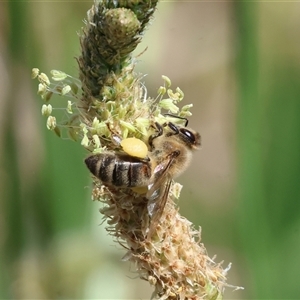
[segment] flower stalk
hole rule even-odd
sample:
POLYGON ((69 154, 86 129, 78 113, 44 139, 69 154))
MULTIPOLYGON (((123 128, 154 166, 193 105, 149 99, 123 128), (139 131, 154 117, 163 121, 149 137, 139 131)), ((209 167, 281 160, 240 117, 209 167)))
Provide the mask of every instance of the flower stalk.
MULTIPOLYGON (((47 127, 60 136, 65 129, 73 140, 81 140, 81 145, 93 153, 111 152, 120 151, 120 141, 130 137, 139 139, 147 145, 149 136, 154 132, 153 123, 163 124, 171 119, 162 112, 171 112, 182 118, 190 117, 191 104, 179 108, 178 103, 183 100, 185 94, 178 88, 171 90, 171 80, 163 75, 164 84, 158 89, 158 95, 154 98, 149 98, 141 77, 134 72, 135 59, 131 54, 141 40, 145 29, 151 19, 157 4, 158 0, 97 0, 88 12, 85 27, 80 38, 81 54, 77 59, 79 67, 79 80, 59 71, 52 71, 52 81, 37 69, 33 69, 33 78, 37 77, 40 83, 38 92, 47 103, 54 94, 62 95, 67 99, 65 109, 68 116, 65 122, 58 124, 53 114, 55 110, 50 104, 44 104, 42 110, 47 119, 47 127)), ((225 269, 208 257, 204 246, 201 242, 201 235, 188 220, 179 214, 175 201, 180 195, 181 185, 173 181, 166 205, 155 228, 151 228, 151 221, 147 207, 148 200, 143 192, 136 189, 120 188, 103 184, 94 176, 92 199, 103 202, 105 206, 100 210, 108 224, 107 230, 128 251, 123 259, 133 262, 139 277, 149 282, 154 288, 153 297, 161 299, 221 299, 226 285, 226 275, 229 267, 225 269)), ((171 122, 183 122, 179 118, 171 122)))

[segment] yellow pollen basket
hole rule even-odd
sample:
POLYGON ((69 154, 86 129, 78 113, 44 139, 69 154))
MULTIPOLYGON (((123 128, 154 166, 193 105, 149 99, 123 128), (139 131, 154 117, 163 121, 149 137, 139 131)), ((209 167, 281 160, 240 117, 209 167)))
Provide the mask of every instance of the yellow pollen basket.
POLYGON ((127 138, 123 140, 120 143, 124 151, 129 155, 135 157, 142 158, 146 158, 148 153, 148 148, 146 144, 142 141, 140 139, 134 138, 127 138))

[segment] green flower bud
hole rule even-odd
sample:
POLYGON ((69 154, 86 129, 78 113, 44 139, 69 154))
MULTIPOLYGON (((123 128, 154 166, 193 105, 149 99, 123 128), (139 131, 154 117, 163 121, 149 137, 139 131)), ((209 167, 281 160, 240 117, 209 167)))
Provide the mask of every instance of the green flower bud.
POLYGON ((39 75, 39 69, 37 68, 33 68, 32 71, 31 78, 34 79, 39 75))
POLYGON ((57 70, 51 70, 50 72, 52 76, 52 79, 55 81, 61 81, 67 78, 68 76, 67 74, 61 71, 57 70))
POLYGON ((48 105, 44 104, 42 107, 41 111, 43 116, 50 116, 52 112, 52 107, 49 103, 48 105))
POLYGON ((71 90, 71 89, 70 85, 67 85, 63 87, 61 91, 61 95, 65 95, 69 93, 71 90))
POLYGON ((72 102, 70 101, 68 101, 67 107, 67 111, 69 114, 73 114, 72 107, 72 102))
POLYGON ((53 116, 49 116, 47 120, 46 125, 49 130, 54 130, 56 127, 56 118, 53 116))
POLYGON ((162 75, 162 79, 164 80, 165 84, 166 87, 170 87, 171 86, 171 82, 170 78, 164 75, 162 75))
POLYGON ((45 73, 40 73, 42 74, 38 75, 38 78, 40 82, 48 86, 50 85, 50 81, 48 77, 45 73))
POLYGON ((172 99, 164 99, 159 102, 159 106, 164 109, 168 110, 172 113, 177 113, 179 110, 179 108, 174 104, 172 99))

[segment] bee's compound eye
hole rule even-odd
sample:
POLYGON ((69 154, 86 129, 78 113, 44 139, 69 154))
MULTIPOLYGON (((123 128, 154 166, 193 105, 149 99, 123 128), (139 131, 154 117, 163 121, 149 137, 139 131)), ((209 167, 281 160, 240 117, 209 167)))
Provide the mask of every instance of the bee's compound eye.
POLYGON ((189 130, 184 128, 181 128, 180 131, 191 144, 195 144, 196 143, 196 139, 194 134, 189 130))
POLYGON ((140 158, 144 158, 147 156, 148 152, 148 148, 146 144, 142 141, 140 139, 134 138, 127 138, 121 141, 121 145, 123 149, 127 154, 131 156, 140 158))

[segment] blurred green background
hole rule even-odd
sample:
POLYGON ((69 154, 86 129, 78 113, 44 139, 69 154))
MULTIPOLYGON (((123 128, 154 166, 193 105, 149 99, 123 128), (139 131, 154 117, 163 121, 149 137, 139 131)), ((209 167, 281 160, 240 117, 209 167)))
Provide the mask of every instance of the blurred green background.
MULTIPOLYGON (((155 18, 136 54, 148 49, 139 59, 138 71, 148 75, 145 79, 149 94, 154 96, 162 82, 161 75, 167 75, 172 79, 173 87, 179 86, 185 93, 184 105, 192 102, 194 106, 190 126, 200 131, 203 139, 203 149, 195 154, 192 166, 178 181, 185 185, 179 204, 182 214, 202 228, 202 239, 210 256, 217 254, 216 261, 233 262, 228 278, 228 284, 246 287, 242 292, 226 288, 225 299, 299 299, 300 233, 300 2, 168 2, 161 1, 155 18)), ((77 77, 78 69, 74 57, 79 55, 78 33, 92 1, 70 2, 45 2, 9 1, 0 3, 0 237, 0 299, 56 299, 60 298, 111 299, 149 299, 152 294, 148 284, 138 279, 129 263, 120 261, 125 251, 106 234, 99 211, 100 204, 90 201, 90 177, 82 162, 86 153, 79 144, 58 138, 46 129, 45 122, 40 113, 42 101, 36 94, 37 82, 30 79, 32 66, 49 74, 50 69, 59 69, 77 77)))

